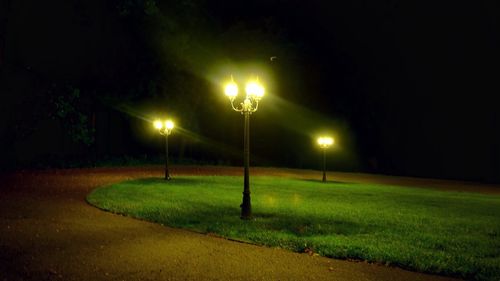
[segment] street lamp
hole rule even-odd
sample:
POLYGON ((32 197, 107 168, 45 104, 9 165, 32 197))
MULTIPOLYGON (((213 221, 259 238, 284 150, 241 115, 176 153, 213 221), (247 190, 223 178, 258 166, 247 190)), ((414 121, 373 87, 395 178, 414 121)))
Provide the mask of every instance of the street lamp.
POLYGON ((174 127, 174 125, 173 121, 169 120, 163 121, 159 120, 155 120, 153 124, 156 129, 158 130, 161 135, 165 136, 165 180, 170 180, 169 168, 168 145, 168 138, 172 131, 174 127))
POLYGON ((245 89, 246 91, 246 96, 239 106, 235 106, 234 103, 235 99, 238 94, 238 86, 233 80, 225 86, 225 93, 229 100, 234 111, 241 112, 244 116, 244 187, 242 204, 240 205, 241 209, 241 219, 252 219, 250 192, 249 179, 249 126, 250 116, 252 113, 257 111, 259 102, 263 96, 265 91, 264 87, 260 84, 258 78, 256 80, 248 82, 245 89))
POLYGON ((322 147, 323 151, 323 176, 322 181, 325 182, 326 182, 326 151, 330 146, 334 144, 334 139, 330 137, 319 137, 317 140, 318 143, 321 149, 322 147))

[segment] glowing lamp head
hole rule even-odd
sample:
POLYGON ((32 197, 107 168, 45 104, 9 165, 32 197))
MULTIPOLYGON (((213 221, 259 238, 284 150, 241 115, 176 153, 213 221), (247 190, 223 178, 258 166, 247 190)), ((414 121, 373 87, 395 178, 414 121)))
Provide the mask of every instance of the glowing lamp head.
POLYGON ((253 82, 249 82, 246 87, 246 91, 247 95, 254 98, 258 100, 262 98, 264 94, 265 90, 263 86, 257 81, 251 81, 253 82))
POLYGON ((225 93, 228 98, 233 99, 237 96, 238 92, 238 86, 233 82, 229 82, 225 87, 225 93))
POLYGON ((168 130, 172 130, 174 128, 174 124, 172 120, 169 120, 165 121, 165 128, 168 130))
POLYGON ((163 123, 159 120, 155 120, 153 123, 154 127, 159 130, 162 129, 163 125, 163 123))
POLYGON ((317 140, 317 141, 321 148, 327 148, 334 144, 334 139, 330 137, 319 137, 317 140))

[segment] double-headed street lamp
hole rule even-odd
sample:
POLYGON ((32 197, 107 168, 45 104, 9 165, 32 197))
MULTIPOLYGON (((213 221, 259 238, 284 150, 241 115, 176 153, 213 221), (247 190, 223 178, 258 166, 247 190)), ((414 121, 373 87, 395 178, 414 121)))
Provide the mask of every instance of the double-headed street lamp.
POLYGON ((246 86, 246 96, 239 106, 235 106, 234 103, 235 99, 238 94, 238 86, 233 80, 225 86, 225 93, 229 100, 234 111, 241 112, 244 116, 244 185, 243 198, 241 206, 241 219, 252 219, 249 179, 249 124, 250 116, 252 113, 257 111, 260 99, 263 97, 265 91, 263 86, 259 83, 258 78, 256 80, 249 82, 246 86))
POLYGON ((326 182, 326 151, 330 146, 334 144, 334 139, 330 137, 319 137, 317 140, 318 143, 321 149, 322 147, 323 151, 323 176, 322 181, 325 182, 326 182))
POLYGON ((165 136, 165 180, 170 180, 169 168, 168 145, 168 138, 172 131, 174 127, 174 125, 173 121, 169 120, 163 121, 159 120, 155 120, 153 124, 156 129, 158 130, 161 135, 165 136))

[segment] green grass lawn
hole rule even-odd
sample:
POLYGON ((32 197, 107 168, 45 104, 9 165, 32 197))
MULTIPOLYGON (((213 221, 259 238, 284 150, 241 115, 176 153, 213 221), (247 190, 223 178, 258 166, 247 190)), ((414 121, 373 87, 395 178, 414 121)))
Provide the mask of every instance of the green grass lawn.
POLYGON ((318 181, 271 177, 251 177, 253 221, 243 221, 239 219, 243 182, 242 177, 216 176, 178 176, 169 182, 159 179, 143 179, 124 182, 94 190, 87 198, 90 203, 103 209, 172 226, 213 233, 223 236, 269 246, 285 248, 300 252, 308 248, 321 255, 329 257, 359 259, 393 265, 414 270, 478 280, 500 280, 500 196, 457 192, 444 192, 435 190, 372 184, 341 183, 337 182, 322 183, 318 181))

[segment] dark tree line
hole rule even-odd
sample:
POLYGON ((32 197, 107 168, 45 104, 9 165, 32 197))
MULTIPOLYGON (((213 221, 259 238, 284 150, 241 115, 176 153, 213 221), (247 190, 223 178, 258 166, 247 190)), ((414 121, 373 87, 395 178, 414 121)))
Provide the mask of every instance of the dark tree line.
POLYGON ((280 165, 304 168, 318 168, 319 153, 313 143, 315 134, 326 128, 338 133, 339 149, 332 153, 330 167, 337 169, 407 175, 493 181, 498 181, 500 167, 498 116, 492 97, 498 89, 495 72, 498 61, 498 28, 495 24, 498 6, 493 0, 472 4, 461 3, 395 3, 387 2, 263 1, 217 3, 202 0, 166 1, 149 0, 65 1, 4 0, 0 5, 0 90, 2 97, 0 123, 2 167, 21 167, 41 163, 64 166, 80 160, 85 166, 107 157, 126 155, 145 158, 158 154, 158 137, 147 128, 149 119, 169 115, 179 120, 178 138, 173 138, 174 158, 240 165, 242 120, 230 110, 218 84, 221 77, 239 69, 222 67, 254 63, 263 67, 272 78, 260 111, 252 117, 252 158, 256 165, 280 165))

